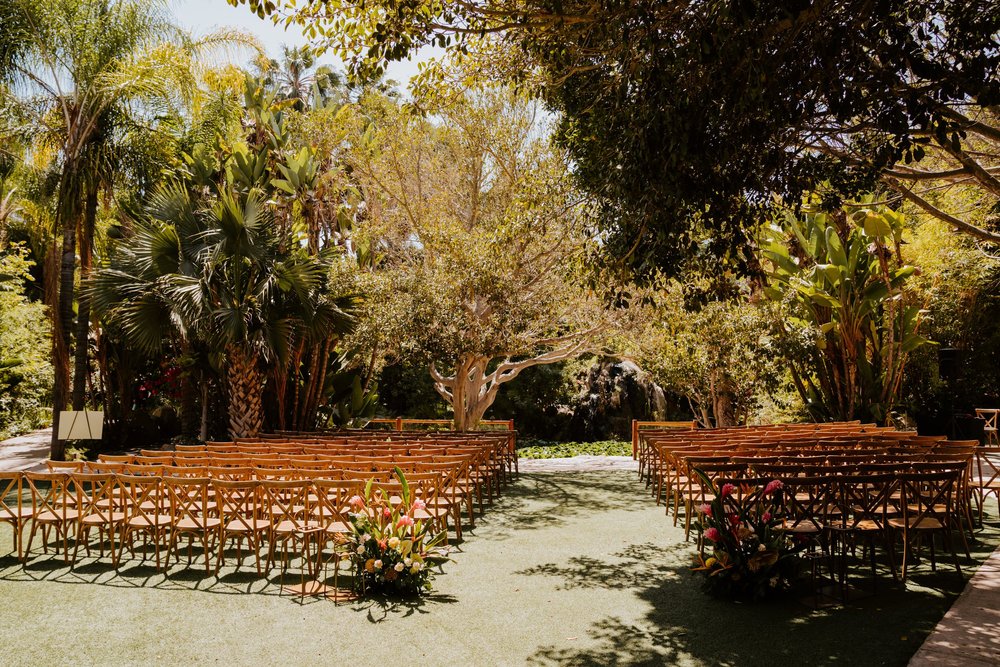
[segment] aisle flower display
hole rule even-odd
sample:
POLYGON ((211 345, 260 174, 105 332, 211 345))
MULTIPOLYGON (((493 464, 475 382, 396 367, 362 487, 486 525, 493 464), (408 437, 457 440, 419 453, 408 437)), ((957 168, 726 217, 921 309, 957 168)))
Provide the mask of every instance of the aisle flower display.
POLYGON ((742 485, 738 487, 731 483, 725 483, 719 488, 700 471, 696 471, 706 488, 714 494, 714 500, 698 507, 701 548, 693 571, 705 574, 704 589, 714 595, 733 599, 760 600, 790 589, 801 571, 800 557, 792 539, 780 529, 782 481, 773 480, 765 485, 742 485))
POLYGON ((364 496, 356 495, 349 500, 352 532, 350 545, 354 567, 356 584, 362 593, 388 593, 408 596, 417 595, 430 590, 434 566, 448 560, 442 545, 446 536, 444 532, 432 534, 428 523, 415 517, 425 506, 424 501, 413 494, 402 471, 397 467, 395 473, 402 486, 400 497, 393 499, 391 493, 376 486, 373 479, 366 485, 364 496))

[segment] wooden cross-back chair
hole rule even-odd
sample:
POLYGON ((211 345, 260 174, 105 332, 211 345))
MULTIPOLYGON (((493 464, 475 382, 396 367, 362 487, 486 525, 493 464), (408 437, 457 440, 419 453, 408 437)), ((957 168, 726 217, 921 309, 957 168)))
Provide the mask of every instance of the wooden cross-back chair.
POLYGON ((189 537, 188 552, 188 567, 192 561, 193 543, 195 536, 200 540, 204 557, 206 573, 211 571, 210 552, 214 548, 221 524, 217 511, 217 502, 209 500, 209 477, 171 477, 163 477, 162 482, 171 519, 170 524, 170 544, 167 556, 168 564, 172 553, 179 561, 178 544, 181 537, 185 536, 189 537))
MULTIPOLYGON (((902 517, 888 519, 888 525, 902 537, 904 551, 902 560, 901 577, 904 582, 907 578, 912 546, 919 550, 924 535, 930 536, 930 552, 932 569, 936 570, 936 560, 933 539, 934 533, 940 533, 946 546, 950 552, 957 572, 961 575, 961 570, 951 537, 952 530, 962 531, 961 525, 956 526, 955 499, 963 469, 955 468, 938 471, 905 473, 899 477, 902 501, 902 517)), ((894 551, 895 538, 889 542, 894 551)))
MULTIPOLYGON (((121 487, 125 508, 125 530, 119 550, 118 561, 120 561, 127 541, 131 557, 135 556, 134 540, 137 533, 143 534, 146 546, 152 541, 154 549, 156 569, 161 570, 161 549, 165 544, 166 537, 170 527, 172 518, 168 512, 163 491, 162 478, 157 475, 139 474, 119 475, 118 480, 121 487)), ((146 553, 144 548, 142 562, 146 560, 146 553)))
POLYGON ((23 544, 23 530, 26 523, 33 516, 33 508, 31 504, 24 502, 23 491, 23 482, 24 478, 21 472, 6 472, 0 472, 0 523, 5 523, 11 526, 13 531, 13 549, 17 551, 19 561, 24 561, 23 544))
POLYGON ((26 559, 30 557, 31 547, 35 535, 40 530, 42 534, 43 553, 47 553, 50 531, 55 531, 58 545, 61 541, 64 560, 69 562, 68 537, 70 529, 74 528, 79 514, 70 492, 70 477, 66 472, 46 473, 26 472, 23 477, 27 483, 31 498, 32 508, 32 519, 28 542, 24 555, 26 559))
POLYGON ((79 513, 72 561, 75 563, 80 545, 84 543, 87 556, 91 555, 90 533, 93 529, 97 528, 100 558, 104 557, 104 546, 106 541, 110 543, 110 552, 113 564, 118 567, 118 554, 116 548, 116 535, 122 533, 126 515, 124 509, 125 505, 120 486, 115 475, 108 473, 78 473, 73 475, 74 484, 81 490, 79 501, 79 513))
POLYGON ((220 521, 219 546, 216 563, 216 574, 225 561, 225 546, 231 540, 236 540, 237 556, 237 572, 242 562, 242 547, 245 539, 249 548, 254 553, 256 568, 258 575, 262 574, 260 552, 262 543, 269 533, 272 524, 270 519, 262 517, 262 511, 260 506, 261 482, 248 478, 242 479, 212 478, 211 485, 220 521))

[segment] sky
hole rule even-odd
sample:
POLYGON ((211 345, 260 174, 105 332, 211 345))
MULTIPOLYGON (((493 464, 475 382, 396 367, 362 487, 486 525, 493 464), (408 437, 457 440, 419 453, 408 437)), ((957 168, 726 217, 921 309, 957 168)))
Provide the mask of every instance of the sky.
MULTIPOLYGON (((293 26, 287 32, 281 27, 273 25, 269 20, 261 20, 245 6, 233 7, 225 0, 171 0, 169 5, 179 25, 197 35, 208 33, 218 28, 225 27, 235 28, 256 35, 270 56, 275 59, 280 56, 282 45, 299 46, 307 44, 308 40, 293 26)), ((417 73, 417 62, 422 56, 418 53, 414 60, 393 63, 389 66, 386 78, 397 80, 401 88, 405 88, 411 76, 417 73)), ((343 65, 335 56, 328 54, 320 57, 320 64, 331 64, 343 71, 343 65)))

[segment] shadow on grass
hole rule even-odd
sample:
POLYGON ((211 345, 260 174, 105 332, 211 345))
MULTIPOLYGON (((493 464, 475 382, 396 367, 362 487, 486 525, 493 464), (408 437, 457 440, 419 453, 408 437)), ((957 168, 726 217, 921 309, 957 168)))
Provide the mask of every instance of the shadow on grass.
MULTIPOLYGON (((679 664, 743 665, 806 664, 905 665, 956 598, 974 569, 963 563, 964 577, 959 577, 946 561, 933 573, 925 560, 905 586, 894 581, 887 572, 881 573, 877 595, 855 599, 845 604, 815 609, 792 597, 756 604, 743 604, 713 599, 700 591, 701 578, 688 568, 692 545, 681 543, 664 548, 653 544, 634 544, 605 558, 575 557, 563 563, 549 563, 523 570, 517 574, 556 578, 560 589, 591 588, 612 590, 629 589, 644 602, 649 611, 638 622, 610 614, 594 622, 578 644, 540 647, 528 662, 535 665, 656 665, 679 664)), ((972 553, 977 566, 994 550, 1000 531, 991 525, 979 534, 972 553)), ((867 573, 862 563, 852 573, 859 582, 867 573)))
POLYGON ((634 509, 638 500, 634 490, 623 493, 623 482, 630 473, 601 471, 574 473, 521 473, 517 483, 509 487, 502 499, 489 509, 480 522, 488 526, 491 540, 499 541, 510 538, 516 532, 557 528, 581 516, 598 512, 634 509))

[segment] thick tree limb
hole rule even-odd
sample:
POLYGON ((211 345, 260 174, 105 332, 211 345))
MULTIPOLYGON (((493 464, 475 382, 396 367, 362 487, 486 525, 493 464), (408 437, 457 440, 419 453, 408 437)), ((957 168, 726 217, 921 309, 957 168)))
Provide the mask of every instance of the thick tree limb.
POLYGON ((929 214, 957 228, 961 231, 979 239, 995 243, 1000 243, 1000 234, 988 231, 960 219, 939 209, 929 202, 918 195, 895 179, 888 177, 882 179, 893 189, 900 193, 904 198, 913 203, 929 214))

